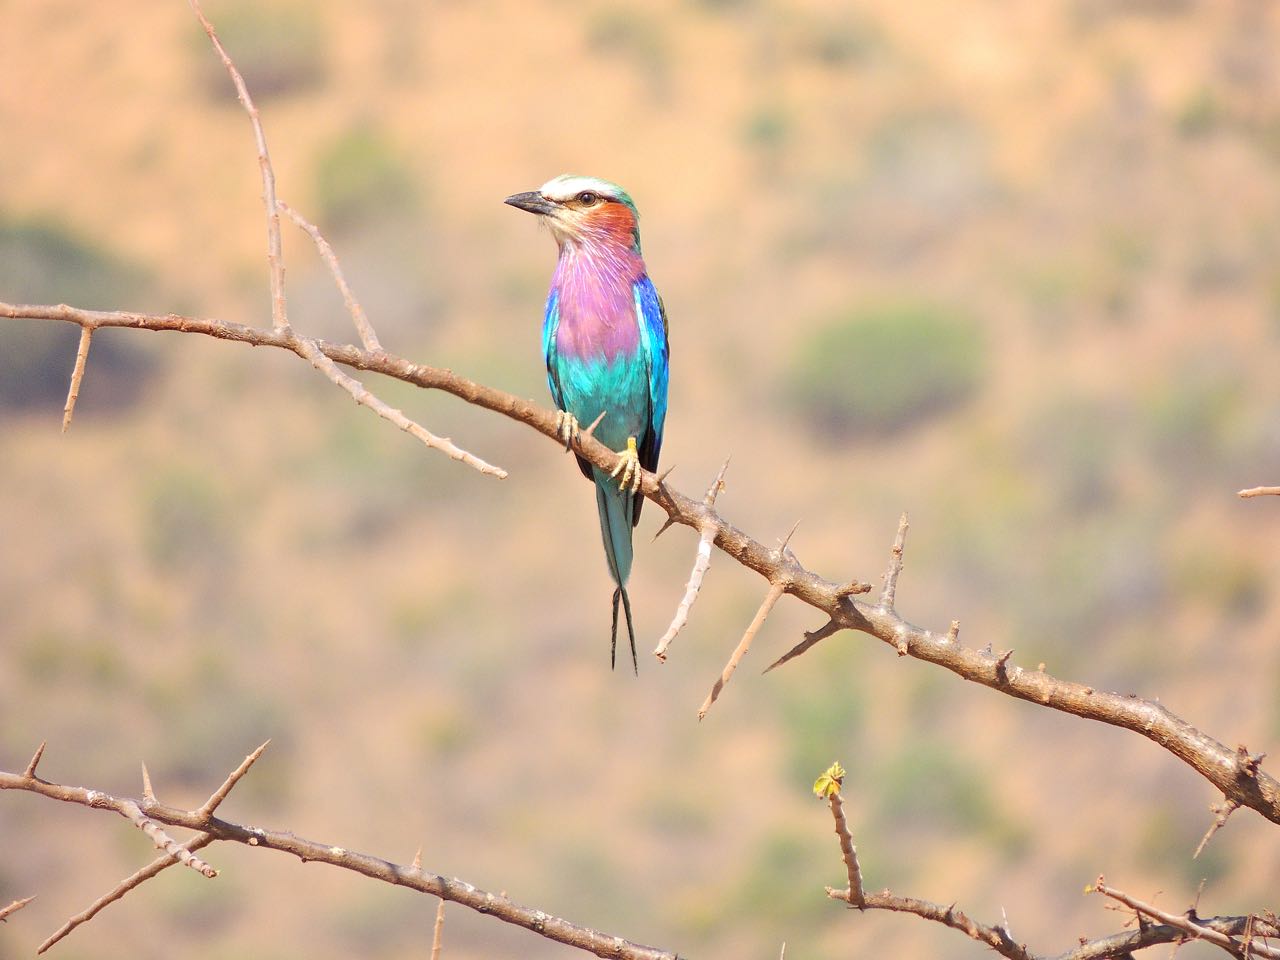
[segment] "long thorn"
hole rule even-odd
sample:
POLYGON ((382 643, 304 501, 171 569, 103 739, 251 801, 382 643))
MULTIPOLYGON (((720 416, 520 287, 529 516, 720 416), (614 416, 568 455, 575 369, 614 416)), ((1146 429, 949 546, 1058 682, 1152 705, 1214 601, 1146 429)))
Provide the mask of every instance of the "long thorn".
POLYGON ((36 775, 36 770, 45 750, 48 742, 43 740, 36 750, 24 771, 23 775, 25 779, 34 779, 36 775))

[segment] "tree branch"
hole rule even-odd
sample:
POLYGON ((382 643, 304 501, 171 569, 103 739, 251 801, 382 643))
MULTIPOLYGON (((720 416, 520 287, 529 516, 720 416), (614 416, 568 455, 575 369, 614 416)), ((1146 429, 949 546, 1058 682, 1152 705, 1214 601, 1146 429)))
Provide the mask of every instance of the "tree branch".
MULTIPOLYGON (((1059 955, 1053 960, 1126 960, 1136 950, 1159 944, 1180 943, 1188 939, 1204 939, 1242 959, 1251 956, 1273 960, 1280 960, 1280 952, 1265 943, 1257 944, 1255 937, 1275 937, 1279 932, 1270 915, 1266 920, 1253 915, 1199 919, 1192 910, 1181 916, 1163 911, 1106 886, 1102 877, 1084 891, 1102 893, 1132 908, 1140 917, 1137 931, 1123 932, 1090 941, 1082 938, 1078 947, 1059 955), (1158 920, 1158 925, 1149 924, 1141 919, 1145 916, 1158 920), (1245 943, 1232 939, 1243 934, 1245 943)), ((953 903, 946 906, 921 899, 896 895, 887 890, 866 895, 854 845, 843 811, 841 792, 845 771, 838 761, 819 776, 814 785, 814 794, 828 801, 848 878, 846 889, 826 887, 827 896, 862 910, 884 910, 909 914, 953 928, 1010 960, 1048 960, 1015 941, 1006 922, 996 927, 973 920, 953 903)))
MULTIPOLYGON (((261 754, 261 747, 242 764, 200 809, 184 810, 152 800, 117 797, 101 791, 51 782, 32 775, 0 771, 0 790, 21 790, 56 800, 102 810, 111 810, 133 820, 143 809, 147 820, 200 832, 184 849, 188 850, 222 840, 292 854, 304 862, 320 862, 457 903, 516 926, 524 927, 543 937, 601 957, 623 960, 680 960, 675 954, 603 933, 516 903, 502 894, 492 894, 463 881, 422 870, 421 865, 405 866, 340 847, 300 838, 291 833, 235 823, 217 817, 211 812, 261 754)), ((123 882, 68 923, 40 947, 41 952, 110 903, 175 862, 172 851, 123 882)))
MULTIPOLYGON (((938 633, 909 623, 895 611, 855 600, 847 585, 833 582, 807 569, 789 551, 784 555, 746 534, 698 499, 684 495, 648 472, 642 472, 640 491, 665 511, 671 521, 700 531, 709 523, 715 530, 714 543, 722 552, 771 581, 785 581, 784 592, 821 611, 831 620, 832 633, 847 629, 866 633, 919 660, 938 665, 964 679, 1021 700, 1138 733, 1172 753, 1231 799, 1280 825, 1280 782, 1264 771, 1240 766, 1234 751, 1159 704, 1139 697, 1099 691, 1088 685, 1056 678, 1046 672, 1025 670, 986 651, 963 647, 951 633, 938 633)), ((353 345, 315 340, 320 353, 337 363, 359 370, 379 373, 425 389, 437 389, 522 423, 560 444, 555 414, 513 394, 472 381, 449 370, 422 365, 384 351, 370 352, 353 345)), ((199 334, 227 341, 284 349, 302 356, 296 336, 225 321, 172 314, 159 315, 122 311, 90 311, 66 305, 19 305, 0 302, 0 318, 51 320, 96 327, 116 327, 199 334)), ((616 466, 617 454, 591 436, 580 433, 574 449, 590 462, 607 471, 616 466)))
POLYGON ((7 920, 7 918, 33 901, 36 897, 32 896, 26 898, 15 900, 6 906, 0 909, 0 922, 7 920))

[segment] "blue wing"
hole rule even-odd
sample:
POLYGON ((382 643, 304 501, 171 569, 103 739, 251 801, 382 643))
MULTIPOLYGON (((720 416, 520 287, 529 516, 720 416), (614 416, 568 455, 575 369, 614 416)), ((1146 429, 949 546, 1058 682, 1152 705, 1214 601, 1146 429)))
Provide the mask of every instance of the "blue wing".
MULTIPOLYGON (((640 440, 639 453, 641 465, 651 472, 656 470, 660 455, 667 409, 669 374, 669 342, 667 318, 664 305, 651 280, 646 274, 633 284, 635 302, 640 330, 640 349, 648 370, 649 400, 648 431, 640 440)), ((635 520, 639 518, 641 498, 637 498, 635 520)))

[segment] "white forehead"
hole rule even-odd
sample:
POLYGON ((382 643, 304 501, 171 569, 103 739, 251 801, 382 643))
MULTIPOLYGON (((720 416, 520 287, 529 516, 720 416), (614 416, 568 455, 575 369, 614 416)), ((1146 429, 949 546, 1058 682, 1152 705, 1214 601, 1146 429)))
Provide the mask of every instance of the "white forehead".
POLYGON ((547 199, 566 202, 584 191, 594 192, 604 197, 617 198, 620 190, 615 184, 599 178, 567 174, 563 174, 548 181, 540 187, 539 192, 547 199))

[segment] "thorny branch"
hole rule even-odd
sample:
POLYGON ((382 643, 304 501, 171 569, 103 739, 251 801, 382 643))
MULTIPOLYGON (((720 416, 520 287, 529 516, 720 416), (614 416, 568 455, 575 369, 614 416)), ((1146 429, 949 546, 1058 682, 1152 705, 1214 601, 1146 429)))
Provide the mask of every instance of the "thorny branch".
MULTIPOLYGON (((713 526, 715 547, 773 583, 785 582, 783 591, 825 614, 830 622, 818 632, 826 637, 844 630, 863 632, 916 659, 938 665, 965 679, 1013 697, 1090 720, 1134 731, 1156 743, 1198 772, 1228 798, 1280 825, 1280 782, 1262 769, 1238 765, 1236 752, 1160 704, 1137 696, 1102 691, 1085 684, 1059 679, 1045 671, 1025 669, 988 651, 965 647, 952 632, 936 632, 910 623, 894 610, 856 600, 850 585, 834 582, 803 566, 791 551, 780 553, 746 534, 701 500, 688 497, 647 471, 642 473, 640 492, 666 512, 670 521, 698 530, 713 526)), ((439 390, 522 423, 560 444, 555 413, 520 397, 468 379, 450 370, 418 364, 385 351, 369 352, 354 345, 315 340, 318 351, 333 362, 359 370, 379 373, 425 389, 439 390)), ((92 311, 65 305, 17 305, 0 302, 0 318, 52 320, 97 328, 114 327, 190 333, 257 346, 274 347, 303 355, 296 336, 215 319, 118 311, 92 311)), ((612 470, 618 455, 594 437, 580 434, 574 450, 599 468, 612 470)))
POLYGON ((1006 922, 995 927, 975 921, 952 903, 946 906, 912 897, 899 896, 887 890, 866 895, 856 853, 843 810, 841 791, 845 770, 836 762, 813 785, 815 794, 828 800, 849 882, 844 889, 825 887, 828 897, 847 903, 852 908, 906 913, 953 928, 1010 960, 1130 960, 1133 951, 1159 944, 1179 944, 1191 939, 1203 939, 1240 958, 1254 957, 1280 960, 1280 952, 1262 939, 1280 935, 1273 917, 1251 915, 1201 919, 1193 909, 1180 916, 1157 908, 1107 886, 1101 877, 1085 891, 1102 893, 1130 907, 1139 917, 1138 929, 1091 940, 1082 938, 1077 947, 1054 957, 1032 953, 1026 944, 1016 942, 1006 922), (1144 921, 1143 916, 1157 921, 1156 925, 1144 921))
MULTIPOLYGON (((110 810, 136 821, 138 816, 151 823, 199 831, 187 845, 166 846, 167 854, 125 880, 113 890, 67 922, 38 949, 41 953, 112 902, 118 899, 194 849, 222 840, 292 854, 304 862, 321 862, 389 883, 455 902, 508 923, 531 930, 541 936, 598 956, 623 960, 678 960, 675 954, 596 931, 512 901, 503 894, 489 893, 461 880, 424 871, 417 857, 410 867, 336 846, 303 839, 291 833, 235 823, 217 817, 213 812, 246 773, 265 748, 265 744, 247 757, 200 809, 185 810, 158 802, 147 788, 142 799, 118 797, 97 790, 55 783, 35 775, 34 762, 22 773, 0 772, 0 790, 19 790, 95 809, 110 810)), ((6 908, 0 919, 24 905, 24 901, 6 908)), ((437 942, 442 921, 437 919, 437 942)))
MULTIPOLYGON (((1233 810, 1243 805, 1280 824, 1280 786, 1242 746, 1233 751, 1158 704, 1137 697, 1104 692, 1010 664, 1012 650, 1000 655, 960 646, 956 621, 944 635, 908 623, 894 609, 908 521, 902 516, 878 604, 853 599, 871 588, 856 580, 840 586, 805 568, 785 544, 773 551, 727 522, 715 511, 715 495, 722 485, 724 470, 700 503, 668 487, 664 476, 642 473, 641 492, 667 512, 665 527, 678 522, 700 533, 694 569, 672 624, 654 652, 660 658, 686 621, 708 567, 712 544, 767 579, 770 591, 699 714, 704 716, 777 600, 788 593, 827 615, 827 622, 772 665, 769 670, 805 652, 827 637, 847 629, 866 633, 892 645, 899 654, 937 664, 966 679, 1023 700, 1137 732, 1170 751, 1216 786, 1225 798, 1202 846, 1233 810)), ((315 226, 276 198, 274 177, 258 112, 241 77, 196 0, 189 1, 233 82, 252 125, 263 183, 272 299, 272 328, 265 330, 213 319, 116 311, 92 311, 66 306, 0 304, 0 318, 57 320, 79 325, 81 337, 64 412, 63 430, 71 423, 94 331, 105 326, 205 334, 214 338, 285 349, 304 358, 355 399, 426 444, 491 476, 507 474, 430 432, 380 400, 339 366, 386 375, 426 389, 439 389, 523 423, 558 440, 556 416, 511 394, 385 352, 344 278, 333 251, 315 226), (302 337, 293 332, 286 311, 280 217, 283 212, 310 235, 343 296, 364 348, 302 337)), ((20 789, 87 806, 114 809, 150 834, 165 853, 72 919, 42 946, 43 950, 133 888, 179 861, 216 876, 192 851, 223 839, 285 851, 453 900, 601 956, 654 958, 672 955, 602 935, 451 879, 423 873, 418 856, 409 867, 216 818, 213 811, 262 751, 255 752, 198 811, 182 811, 157 802, 146 774, 141 802, 51 783, 35 776, 43 744, 21 775, 0 772, 0 789, 20 789), (159 823, 201 831, 184 845, 172 841, 159 827, 159 823)), ((1273 949, 1250 938, 1276 935, 1275 927, 1252 917, 1180 918, 1125 899, 1134 910, 1159 921, 1064 953, 1058 960, 1122 957, 1139 947, 1179 941, 1193 935, 1257 956, 1276 957, 1273 949)), ((909 912, 956 928, 1014 960, 1033 959, 1003 928, 980 925, 953 908, 889 894, 862 894, 855 850, 843 821, 837 789, 831 805, 849 872, 849 888, 828 893, 862 908, 909 912)), ((598 467, 612 470, 617 457, 587 430, 574 441, 575 450, 598 467)), ((1240 490, 1241 498, 1280 494, 1280 486, 1240 490)), ((0 920, 24 906, 29 898, 0 909, 0 920)), ((434 948, 438 946, 442 914, 438 914, 434 948)))
MULTIPOLYGON (((1280 824, 1280 782, 1259 768, 1241 769, 1232 750, 1160 705, 1140 697, 1100 691, 1088 685, 1057 679, 1043 670, 1028 671, 987 651, 962 647, 954 629, 942 634, 908 623, 893 607, 897 572, 885 580, 888 603, 873 605, 853 599, 863 584, 836 584, 805 568, 790 551, 770 549, 721 517, 714 506, 683 495, 651 473, 641 471, 640 492, 668 513, 668 521, 691 527, 702 535, 709 528, 714 529, 713 544, 740 563, 762 575, 771 584, 825 614, 829 620, 788 657, 810 650, 821 638, 846 629, 864 632, 893 646, 900 653, 944 667, 962 678, 1016 698, 1139 733, 1173 753, 1219 789, 1225 797, 1280 824)), ((91 311, 64 305, 23 305, 0 303, 0 318, 53 320, 73 323, 84 329, 120 327, 203 334, 215 338, 288 350, 310 361, 368 406, 367 390, 354 382, 344 383, 334 365, 378 373, 427 389, 438 389, 528 425, 559 442, 556 415, 514 395, 478 383, 444 369, 418 364, 384 351, 297 337, 284 317, 282 261, 272 263, 274 329, 266 330, 214 319, 117 311, 91 311)), ((261 125, 239 75, 194 0, 192 6, 236 84, 237 93, 253 121, 271 234, 277 239, 279 207, 261 125)), ((616 465, 618 455, 585 431, 580 433, 574 446, 579 455, 608 472, 616 465)), ((422 429, 413 433, 422 441, 488 474, 506 474, 422 429)), ((901 556, 896 552, 892 562, 900 566, 901 556)), ((399 411, 378 410, 384 417, 399 411)))

